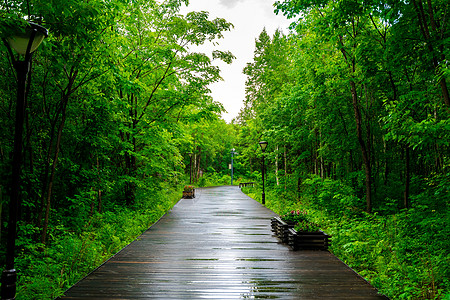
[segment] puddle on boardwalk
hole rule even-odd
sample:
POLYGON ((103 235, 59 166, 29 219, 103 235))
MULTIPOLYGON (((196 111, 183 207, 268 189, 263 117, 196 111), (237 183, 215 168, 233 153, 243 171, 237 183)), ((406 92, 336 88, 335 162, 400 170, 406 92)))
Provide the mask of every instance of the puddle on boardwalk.
MULTIPOLYGON (((230 298, 237 299, 279 299, 285 296, 287 292, 291 292, 297 288, 291 286, 291 281, 271 281, 264 279, 253 279, 238 281, 235 280, 226 282, 228 285, 221 287, 217 286, 211 289, 191 289, 190 291, 201 294, 201 298, 216 299, 230 298)), ((190 283, 195 286, 205 286, 211 283, 207 281, 194 281, 190 283)))
POLYGON ((234 247, 230 249, 235 250, 253 250, 258 251, 269 250, 269 248, 261 247, 234 247))
POLYGON ((191 261, 219 261, 219 259, 217 258, 188 258, 184 260, 191 261))
POLYGON ((236 267, 237 270, 273 270, 273 268, 267 267, 236 267))
POLYGON ((255 258, 237 258, 234 260, 239 261, 248 261, 252 262, 265 261, 282 261, 279 259, 271 259, 255 258))

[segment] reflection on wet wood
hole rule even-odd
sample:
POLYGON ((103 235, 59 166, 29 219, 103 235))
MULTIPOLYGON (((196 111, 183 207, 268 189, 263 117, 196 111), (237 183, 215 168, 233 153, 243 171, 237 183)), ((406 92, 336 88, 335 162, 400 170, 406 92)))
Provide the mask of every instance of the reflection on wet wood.
POLYGON ((343 263, 327 251, 291 251, 287 245, 280 244, 276 237, 272 236, 270 220, 276 214, 241 193, 238 187, 218 187, 216 188, 197 189, 196 199, 182 199, 171 211, 141 236, 90 275, 68 290, 62 299, 142 299, 146 298, 173 299, 244 299, 249 298, 282 299, 388 299, 378 294, 375 289, 343 263))

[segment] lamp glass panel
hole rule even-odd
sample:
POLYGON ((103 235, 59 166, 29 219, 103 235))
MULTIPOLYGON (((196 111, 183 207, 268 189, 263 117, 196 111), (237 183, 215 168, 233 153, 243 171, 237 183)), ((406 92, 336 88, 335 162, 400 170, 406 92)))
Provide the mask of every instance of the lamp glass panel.
POLYGON ((262 151, 264 152, 268 144, 267 142, 261 142, 259 143, 262 151))
MULTIPOLYGON (((29 40, 31 35, 31 31, 27 30, 26 34, 18 35, 8 38, 8 41, 10 45, 17 53, 22 54, 22 55, 27 53, 26 52, 29 40)), ((45 35, 38 31, 35 36, 35 37, 31 46, 30 53, 34 52, 39 46, 41 44, 45 37, 45 35)))

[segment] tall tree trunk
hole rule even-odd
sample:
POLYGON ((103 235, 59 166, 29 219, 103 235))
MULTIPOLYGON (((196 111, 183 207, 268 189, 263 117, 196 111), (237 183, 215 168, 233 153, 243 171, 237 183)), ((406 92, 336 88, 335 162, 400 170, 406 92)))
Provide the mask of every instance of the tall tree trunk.
POLYGON ((2 217, 3 198, 3 192, 1 184, 0 186, 0 244, 1 246, 2 236, 2 231, 3 233, 2 226, 3 222, 2 217))
POLYGON ((357 138, 361 149, 363 161, 365 172, 366 199, 366 208, 367 212, 371 212, 372 208, 372 204, 371 181, 371 172, 370 161, 367 149, 363 138, 362 127, 362 119, 358 99, 356 86, 355 82, 352 80, 350 81, 353 107, 354 109, 356 126, 357 130, 357 138))
POLYGON ((202 150, 199 146, 198 151, 199 149, 197 164, 196 178, 197 180, 197 182, 200 177, 200 173, 201 167, 200 168, 201 162, 201 154, 202 150))
MULTIPOLYGON (((323 180, 326 177, 325 172, 325 165, 322 153, 320 156, 320 162, 319 160, 320 166, 320 176, 323 180)), ((322 136, 321 129, 319 129, 319 149, 322 149, 323 146, 322 141, 322 136)))
POLYGON ((410 176, 411 171, 410 170, 410 148, 407 144, 406 146, 405 152, 406 160, 405 158, 406 172, 405 181, 404 200, 404 208, 408 209, 409 208, 409 204, 410 176))
POLYGON ((98 212, 101 213, 102 211, 102 190, 101 188, 102 184, 100 172, 100 167, 98 155, 97 155, 96 159, 97 167, 97 175, 98 181, 97 194, 98 206, 97 204, 98 212))
POLYGON ((40 227, 42 226, 42 221, 44 217, 46 201, 46 192, 44 192, 48 190, 48 185, 51 163, 51 159, 53 151, 53 146, 55 135, 58 117, 61 111, 57 111, 54 118, 51 122, 50 135, 50 139, 47 150, 44 170, 42 174, 42 185, 41 189, 42 191, 40 199, 40 206, 38 207, 39 211, 38 215, 37 226, 40 227))
POLYGON ((54 179, 55 179, 56 168, 60 151, 62 132, 65 124, 66 116, 66 110, 69 97, 70 96, 66 95, 64 101, 63 105, 61 122, 58 131, 57 139, 56 143, 55 150, 51 171, 50 177, 48 183, 46 194, 46 198, 45 215, 43 227, 41 235, 41 243, 45 244, 46 242, 48 228, 50 207, 51 207, 51 200, 52 196, 54 179))
POLYGON ((315 142, 313 146, 313 151, 312 155, 314 162, 314 174, 320 176, 320 168, 318 154, 318 147, 319 149, 318 140, 318 134, 317 130, 318 129, 314 130, 315 138, 315 142))
POLYGON ((279 148, 277 144, 276 148, 276 152, 275 167, 276 183, 278 187, 279 185, 279 171, 278 158, 278 154, 279 148))
MULTIPOLYGON (((443 34, 439 32, 439 28, 437 28, 437 24, 435 20, 434 13, 432 5, 431 0, 427 0, 428 14, 429 20, 427 20, 427 14, 426 14, 421 0, 412 0, 415 9, 417 14, 417 18, 419 22, 419 27, 429 52, 432 56, 433 66, 435 70, 436 74, 441 73, 440 66, 441 62, 445 60, 444 52, 442 47, 440 47, 441 57, 439 58, 436 52, 435 46, 432 40, 440 41, 442 42, 443 38, 443 34), (428 26, 429 23, 431 26, 431 32, 428 26)), ((445 104, 450 107, 450 97, 446 80, 444 76, 440 76, 439 83, 441 90, 443 98, 445 104)), ((445 16, 441 26, 447 26, 447 22, 445 16)))
MULTIPOLYGON (((73 87, 79 71, 74 71, 73 66, 70 72, 69 81, 66 87, 65 93, 62 97, 61 105, 60 109, 61 117, 61 121, 58 130, 54 156, 52 164, 51 171, 46 191, 45 215, 43 228, 41 234, 41 241, 44 245, 46 242, 49 219, 49 215, 51 204, 51 200, 52 196, 54 179, 55 179, 56 168, 60 151, 62 132, 64 128, 65 124, 67 107, 71 94, 74 92, 73 87)), ((54 123, 56 128, 57 117, 55 117, 54 123)), ((47 153, 49 154, 48 159, 50 156, 51 150, 47 153)), ((50 143, 49 147, 53 146, 50 143)))
MULTIPOLYGON (((372 176, 374 168, 376 175, 378 170, 379 169, 375 168, 376 164, 376 154, 374 146, 374 137, 372 133, 372 114, 370 109, 373 105, 373 97, 371 96, 366 84, 364 84, 365 95, 366 101, 365 113, 366 133, 366 143, 367 141, 366 147, 367 155, 369 162, 369 166, 371 183, 373 181, 372 176)), ((377 186, 374 184, 371 188, 371 197, 372 199, 377 192, 377 186)))
POLYGON ((135 177, 135 174, 133 164, 133 155, 126 152, 125 154, 125 158, 126 172, 128 178, 126 180, 124 189, 125 189, 124 193, 126 205, 129 207, 130 206, 134 203, 135 197, 135 185, 134 180, 130 179, 135 177))
MULTIPOLYGON (((91 188, 92 192, 96 192, 97 196, 96 197, 92 197, 91 202, 90 212, 90 216, 92 216, 94 212, 96 204, 97 206, 97 212, 101 212, 101 185, 101 180, 99 162, 98 155, 96 155, 96 164, 91 167, 96 168, 97 174, 97 184, 92 186, 91 188)), ((91 155, 91 159, 94 159, 93 155, 91 155)))
POLYGON ((384 167, 384 186, 387 186, 388 182, 388 179, 390 171, 389 164, 390 160, 388 156, 386 155, 387 151, 387 144, 385 139, 383 136, 383 150, 385 158, 384 167))
POLYGON ((127 97, 131 107, 129 111, 129 115, 132 121, 131 128, 131 134, 128 134, 128 141, 131 142, 133 154, 127 153, 126 158, 126 163, 128 179, 125 185, 125 194, 126 204, 129 208, 131 206, 135 203, 136 191, 136 185, 135 180, 137 176, 137 163, 136 159, 137 147, 137 141, 136 136, 138 121, 137 111, 138 103, 137 105, 138 98, 133 94, 131 94, 127 97))
MULTIPOLYGON (((353 78, 350 78, 350 83, 352 98, 352 102, 354 110, 355 119, 357 132, 357 138, 360 145, 363 161, 365 172, 366 201, 366 208, 367 212, 371 212, 372 208, 371 172, 370 160, 366 146, 363 138, 362 125, 362 119, 358 97, 357 92, 356 84, 353 78)), ((340 41, 341 51, 343 55, 344 59, 348 64, 351 73, 353 76, 356 72, 356 63, 355 58, 350 59, 347 54, 344 45, 342 36, 340 36, 340 41)), ((355 26, 355 20, 352 20, 354 37, 356 38, 357 32, 355 26)), ((356 49, 356 44, 352 46, 356 49)))
POLYGON ((287 179, 288 181, 287 172, 287 150, 285 145, 284 150, 284 172, 285 184, 284 188, 286 192, 287 186, 287 179))

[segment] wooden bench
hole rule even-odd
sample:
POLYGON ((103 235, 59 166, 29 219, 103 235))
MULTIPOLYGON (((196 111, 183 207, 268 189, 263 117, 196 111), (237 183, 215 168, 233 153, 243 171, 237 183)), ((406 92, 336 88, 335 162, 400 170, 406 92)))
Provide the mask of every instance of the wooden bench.
POLYGON ((245 187, 249 186, 254 187, 255 182, 244 182, 246 183, 241 183, 239 184, 239 188, 245 187))

